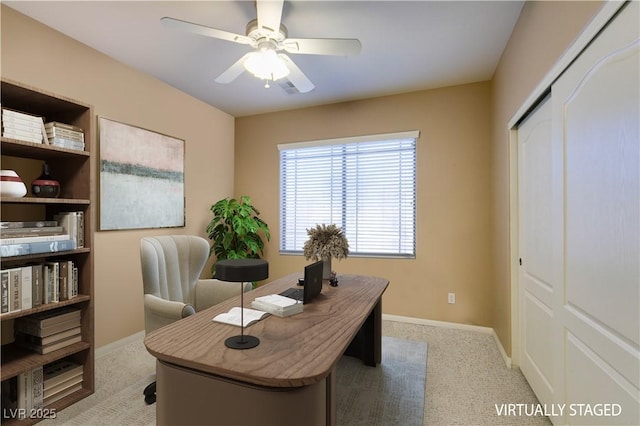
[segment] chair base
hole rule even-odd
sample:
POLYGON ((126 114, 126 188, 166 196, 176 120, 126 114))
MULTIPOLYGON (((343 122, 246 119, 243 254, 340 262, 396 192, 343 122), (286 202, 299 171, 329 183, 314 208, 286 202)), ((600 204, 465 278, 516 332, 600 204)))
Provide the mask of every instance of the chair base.
POLYGON ((156 383, 154 380, 154 382, 146 386, 143 392, 145 401, 148 405, 152 404, 156 402, 156 383))

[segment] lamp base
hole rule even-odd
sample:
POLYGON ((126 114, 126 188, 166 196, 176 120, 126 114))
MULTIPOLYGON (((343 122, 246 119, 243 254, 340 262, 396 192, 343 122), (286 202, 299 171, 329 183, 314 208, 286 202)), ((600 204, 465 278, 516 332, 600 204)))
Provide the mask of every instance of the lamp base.
POLYGON ((247 349, 255 347, 259 345, 260 341, 257 337, 252 336, 248 335, 238 335, 236 336, 230 337, 225 340, 225 344, 228 348, 237 349, 247 349))

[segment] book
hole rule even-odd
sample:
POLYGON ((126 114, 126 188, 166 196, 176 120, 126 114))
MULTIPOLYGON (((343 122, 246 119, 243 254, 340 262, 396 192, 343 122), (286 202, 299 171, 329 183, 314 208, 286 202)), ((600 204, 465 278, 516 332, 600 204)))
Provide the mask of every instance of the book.
POLYGON ((17 236, 5 237, 3 232, 3 234, 0 238, 0 245, 8 245, 23 244, 41 242, 62 241, 71 239, 68 234, 52 235, 45 235, 23 236, 17 236))
POLYGON ((22 373, 18 375, 18 409, 22 409, 29 413, 29 406, 31 401, 32 387, 31 383, 32 381, 32 371, 27 371, 29 372, 22 373))
POLYGON ((63 234, 63 228, 60 226, 49 226, 47 227, 32 227, 10 228, 2 228, 0 232, 0 238, 7 238, 38 236, 59 235, 63 234))
POLYGON ((80 248, 84 247, 84 217, 83 212, 77 212, 62 212, 54 215, 54 219, 62 226, 65 233, 69 235, 70 239, 76 242, 76 248, 80 248))
POLYGON ((16 127, 26 128, 33 129, 42 129, 42 121, 40 117, 17 115, 10 114, 8 109, 6 113, 6 115, 4 110, 2 116, 2 126, 11 128, 16 127))
POLYGON ((44 380, 44 388, 49 389, 61 383, 82 373, 82 365, 63 359, 47 365, 43 368, 44 380))
POLYGON ((21 310, 21 291, 22 287, 21 282, 21 268, 10 268, 9 271, 9 312, 12 312, 21 310))
POLYGON ((14 324, 16 332, 19 332, 33 336, 46 337, 74 328, 81 327, 81 323, 80 318, 76 319, 73 319, 47 327, 41 328, 36 324, 27 323, 16 320, 14 324))
POLYGON ((220 314, 213 318, 213 321, 236 326, 241 326, 246 327, 259 321, 269 315, 267 312, 260 311, 248 308, 244 308, 244 313, 241 314, 242 309, 239 307, 233 307, 229 312, 220 314), (242 315, 244 320, 241 324, 241 319, 242 315))
POLYGON ((54 122, 49 122, 45 123, 44 127, 48 129, 51 128, 56 128, 65 129, 77 132, 84 134, 84 130, 82 128, 70 124, 53 121, 54 122))
POLYGON ((30 228, 36 228, 53 227, 58 226, 58 222, 54 220, 48 221, 4 221, 0 222, 0 229, 30 228))
POLYGON ((47 406, 81 389, 82 387, 82 382, 81 382, 77 384, 53 395, 49 397, 44 398, 43 402, 45 406, 47 406))
POLYGON ((46 345, 60 341, 73 336, 81 334, 81 326, 77 326, 69 329, 46 336, 42 337, 36 336, 29 334, 24 333, 17 331, 16 334, 16 339, 37 345, 46 345))
POLYGON ((47 327, 53 325, 74 319, 78 319, 81 317, 81 313, 80 309, 72 307, 63 307, 55 310, 37 313, 29 316, 20 318, 20 321, 29 323, 36 324, 41 328, 47 327))
POLYGON ((46 262, 43 264, 44 278, 44 299, 45 303, 55 303, 59 302, 59 262, 46 262))
POLYGON ((13 117, 14 118, 18 118, 26 121, 38 123, 42 122, 42 117, 37 115, 32 114, 4 107, 2 107, 2 120, 8 120, 13 117))
POLYGON ((273 294, 265 296, 254 298, 251 304, 252 308, 258 309, 280 317, 284 317, 303 312, 303 303, 293 299, 277 294, 273 294))
POLYGON ((49 139, 56 138, 63 138, 74 141, 80 142, 84 142, 84 134, 80 132, 75 131, 56 127, 52 127, 46 128, 46 124, 45 126, 46 130, 46 134, 49 139))
POLYGON ((44 397, 48 398, 59 393, 64 391, 69 388, 73 386, 83 382, 83 373, 81 367, 78 373, 74 376, 70 378, 65 380, 58 384, 45 389, 44 392, 44 397))
POLYGON ((43 264, 35 264, 31 265, 32 269, 32 303, 33 307, 37 307, 43 304, 43 298, 44 294, 43 285, 43 264))
POLYGON ((17 244, 0 245, 0 257, 7 257, 32 254, 66 251, 74 250, 76 247, 76 242, 70 239, 68 240, 52 241, 17 244))
POLYGON ((65 347, 70 345, 81 341, 81 336, 82 335, 78 334, 46 345, 39 345, 35 344, 25 341, 16 341, 16 343, 25 348, 31 350, 40 354, 47 354, 54 351, 65 347))
POLYGON ((9 270, 2 270, 0 273, 0 313, 9 313, 9 270))
POLYGON ((31 384, 32 388, 31 395, 31 410, 38 410, 43 408, 44 392, 43 367, 39 366, 32 370, 32 380, 31 384))
POLYGON ((21 309, 32 309, 32 266, 25 266, 21 268, 21 309))
POLYGON ((58 282, 59 294, 59 298, 58 296, 59 301, 68 300, 69 298, 69 279, 68 279, 70 271, 69 270, 69 266, 68 261, 59 261, 59 277, 58 282))
POLYGON ((71 140, 65 138, 56 137, 48 139, 50 145, 57 146, 63 148, 76 150, 83 151, 85 150, 85 143, 71 140))

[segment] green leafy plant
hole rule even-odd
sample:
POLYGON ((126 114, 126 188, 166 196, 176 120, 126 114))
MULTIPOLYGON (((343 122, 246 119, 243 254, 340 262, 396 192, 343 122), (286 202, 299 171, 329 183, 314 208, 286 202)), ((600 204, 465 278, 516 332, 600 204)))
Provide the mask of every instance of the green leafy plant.
MULTIPOLYGON (((242 196, 239 201, 233 198, 221 199, 210 207, 214 217, 208 225, 206 230, 213 243, 211 250, 218 260, 229 259, 260 258, 263 253, 264 247, 263 235, 269 242, 270 234, 267 223, 258 217, 260 213, 251 203, 250 197, 242 196)), ((215 263, 210 271, 215 275, 215 263)))

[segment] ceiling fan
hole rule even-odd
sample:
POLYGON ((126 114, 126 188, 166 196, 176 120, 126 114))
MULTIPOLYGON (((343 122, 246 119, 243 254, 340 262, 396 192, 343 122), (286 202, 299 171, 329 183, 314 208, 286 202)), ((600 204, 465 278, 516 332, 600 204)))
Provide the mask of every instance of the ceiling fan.
POLYGON ((361 42, 355 39, 317 38, 288 38, 287 29, 281 22, 284 0, 256 0, 257 18, 248 22, 245 35, 236 34, 222 30, 169 17, 161 17, 161 22, 166 26, 206 36, 251 46, 255 50, 244 55, 214 80, 218 83, 230 83, 246 70, 258 78, 265 81, 265 87, 269 88, 269 82, 286 77, 296 90, 288 93, 305 93, 313 90, 315 86, 289 57, 281 51, 296 54, 304 54, 346 56, 358 54, 361 48, 361 42))

